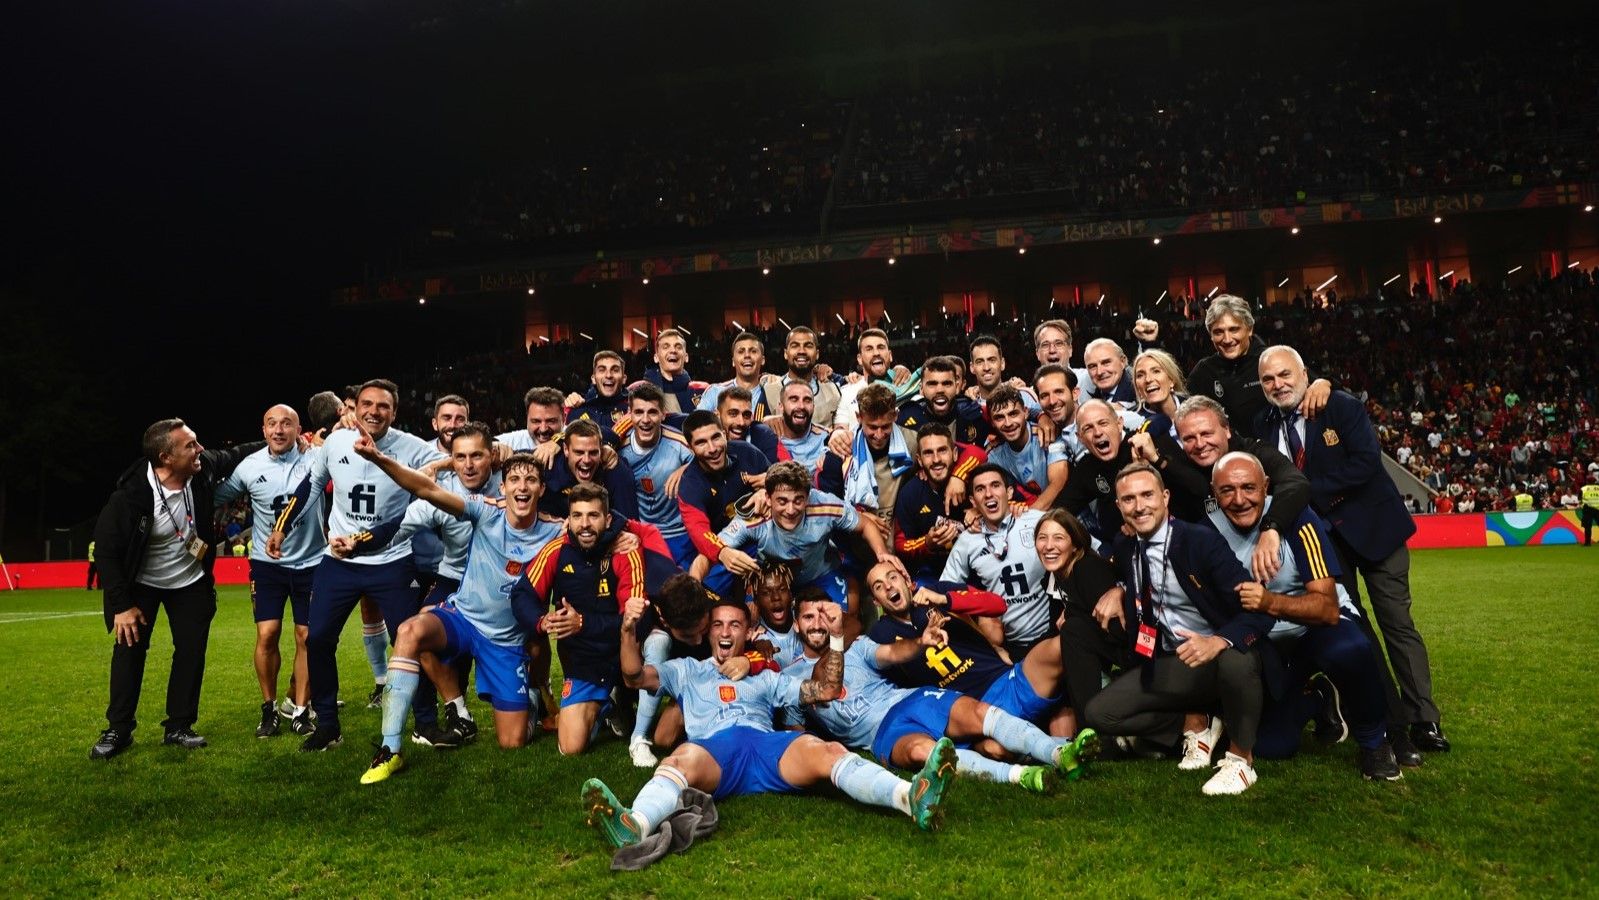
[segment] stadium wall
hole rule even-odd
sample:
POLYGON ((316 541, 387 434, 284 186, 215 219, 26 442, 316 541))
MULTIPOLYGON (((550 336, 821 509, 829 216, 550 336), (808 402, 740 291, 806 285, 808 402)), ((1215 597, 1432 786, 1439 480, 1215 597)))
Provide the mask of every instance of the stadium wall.
MULTIPOLYGON (((6 563, 5 567, 10 576, 13 587, 26 589, 82 587, 86 584, 87 560, 71 560, 73 561, 6 563)), ((214 569, 217 585, 249 584, 249 570, 247 558, 217 558, 214 569)), ((0 576, 0 590, 6 589, 5 579, 0 576)))

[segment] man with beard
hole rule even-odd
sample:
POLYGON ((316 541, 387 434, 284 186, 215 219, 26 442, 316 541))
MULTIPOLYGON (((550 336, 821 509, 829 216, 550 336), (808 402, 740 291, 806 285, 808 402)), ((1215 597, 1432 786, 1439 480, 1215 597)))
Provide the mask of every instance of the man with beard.
MULTIPOLYGON (((1228 419, 1239 422, 1241 428, 1254 421, 1268 406, 1260 389, 1259 358, 1266 344, 1253 333, 1255 318, 1249 301, 1231 294, 1219 294, 1205 311, 1205 327, 1217 352, 1197 363, 1187 377, 1187 387, 1192 394, 1211 397, 1221 405, 1228 419)), ((1299 411, 1307 418, 1315 418, 1325 405, 1331 392, 1331 383, 1319 378, 1307 390, 1299 411)), ((1277 478, 1267 470, 1274 483, 1277 478)))
POLYGON ((963 531, 956 539, 935 589, 943 594, 973 586, 998 594, 1007 604, 1001 619, 1005 647, 1012 659, 1019 659, 1052 632, 1049 601, 1043 590, 1043 571, 1034 546, 1034 532, 1044 513, 1032 509, 1012 511, 1012 478, 1004 469, 990 462, 976 467, 971 474, 972 505, 980 519, 976 531, 963 531))
POLYGON ((524 398, 526 413, 525 428, 495 436, 495 442, 513 451, 532 451, 544 444, 553 441, 563 428, 565 421, 562 395, 557 389, 546 387, 535 387, 527 392, 524 398))
POLYGON ((725 432, 727 441, 735 441, 752 445, 766 457, 768 465, 779 460, 778 435, 755 415, 753 407, 755 395, 741 386, 734 385, 720 392, 715 412, 725 432))
POLYGON ((751 332, 741 332, 733 342, 731 350, 734 377, 726 381, 710 384, 705 390, 697 406, 700 410, 717 411, 722 393, 733 386, 742 388, 757 400, 754 410, 755 418, 764 418, 772 411, 767 408, 763 389, 766 383, 781 381, 777 376, 764 371, 765 359, 762 338, 751 332))
MULTIPOLYGON (((1117 472, 1135 460, 1135 444, 1124 436, 1122 422, 1115 408, 1104 400, 1088 400, 1077 411, 1077 435, 1086 452, 1076 460, 1057 506, 1072 512, 1104 543, 1112 542, 1122 525, 1121 514, 1114 500, 1114 483, 1117 472)), ((1142 434, 1137 446, 1153 448, 1154 459, 1144 459, 1157 467, 1168 465, 1182 454, 1178 445, 1164 436, 1142 434)), ((1190 521, 1198 521, 1203 515, 1202 499, 1179 494, 1183 502, 1175 514, 1190 521)))
POLYGON ((558 750, 565 756, 585 751, 612 702, 611 694, 620 684, 617 632, 624 603, 658 588, 675 569, 664 541, 653 527, 612 514, 606 489, 590 483, 572 487, 565 532, 538 551, 510 593, 517 619, 527 630, 555 637, 564 677, 558 726, 558 750), (625 530, 638 538, 638 547, 630 551, 619 550, 616 541, 625 530))
POLYGON ((567 422, 592 421, 605 431, 620 435, 619 423, 628 413, 628 393, 625 388, 626 376, 625 362, 619 353, 602 349, 594 355, 592 362, 591 386, 583 395, 573 394, 565 398, 567 422))
POLYGON ((955 750, 948 740, 936 745, 922 771, 909 782, 851 753, 842 745, 797 732, 772 730, 773 715, 781 708, 830 702, 841 696, 844 660, 842 627, 834 615, 825 659, 814 667, 814 679, 806 681, 768 670, 734 682, 719 673, 718 665, 743 652, 750 623, 748 609, 742 602, 721 598, 711 609, 712 658, 702 661, 677 659, 653 667, 644 663, 633 628, 647 605, 641 600, 627 604, 621 638, 621 666, 629 687, 670 692, 683 708, 688 741, 673 751, 635 798, 632 808, 623 805, 600 779, 591 779, 583 785, 582 798, 588 822, 615 848, 626 848, 649 836, 678 806, 681 794, 689 786, 710 793, 718 801, 744 794, 803 791, 831 784, 858 802, 901 810, 925 830, 935 830, 940 824, 942 799, 955 774, 955 750))
POLYGON ((666 542, 676 563, 685 568, 692 563, 695 551, 685 529, 675 496, 670 496, 665 488, 672 475, 693 460, 693 455, 679 432, 664 425, 664 395, 652 385, 645 384, 632 390, 629 407, 632 425, 621 451, 622 458, 634 478, 640 520, 657 527, 666 542))
MULTIPOLYGON (((872 384, 858 394, 859 424, 856 429, 850 454, 842 456, 829 450, 824 456, 816 478, 817 487, 823 491, 842 498, 857 509, 868 526, 877 529, 885 544, 891 543, 894 533, 893 514, 901 480, 916 464, 911 448, 915 440, 915 433, 895 424, 896 408, 893 391, 884 384, 872 384)), ((851 557, 859 558, 863 547, 845 547, 851 557)), ((853 567, 853 575, 864 574, 864 566, 853 567)))
POLYGON ((690 413, 694 410, 705 388, 705 383, 692 381, 686 370, 688 355, 686 339, 682 333, 673 327, 660 332, 655 341, 655 366, 645 371, 643 380, 660 388, 666 397, 666 411, 669 417, 690 413))
POLYGON ((1344 569, 1343 583, 1351 598, 1359 599, 1357 572, 1364 581, 1383 643, 1373 646, 1386 646, 1399 692, 1389 696, 1391 732, 1408 725, 1410 742, 1428 752, 1448 752, 1450 745, 1440 728, 1441 715, 1433 699, 1429 657, 1425 643, 1411 616, 1410 565, 1407 540, 1417 530, 1390 478, 1384 472, 1376 432, 1362 403, 1344 392, 1333 393, 1319 415, 1304 416, 1299 411, 1309 390, 1309 377, 1299 353, 1289 346, 1276 346, 1260 354, 1260 375, 1269 407, 1254 424, 1264 443, 1282 449, 1284 457, 1297 460, 1308 478, 1311 502, 1332 525, 1333 538, 1344 569))
MULTIPOLYGON (((432 529, 414 530, 410 532, 413 559, 419 591, 425 602, 438 586, 441 577, 440 569, 447 551, 438 534, 432 529)), ((451 458, 451 440, 456 430, 469 422, 469 406, 464 398, 451 394, 439 398, 434 405, 434 414, 431 424, 435 432, 434 449, 451 458)), ((450 578, 458 580, 460 572, 457 566, 450 578)), ((444 588, 444 595, 455 589, 452 583, 444 588)), ((423 504, 425 510, 432 510, 431 505, 423 504)))
MULTIPOLYGON (((816 374, 819 352, 816 333, 808 327, 800 326, 790 330, 785 341, 784 355, 788 371, 776 382, 767 382, 763 387, 767 408, 781 411, 785 419, 789 386, 798 383, 807 386, 811 399, 812 413, 806 426, 814 424, 820 427, 824 434, 832 428, 840 404, 841 392, 839 386, 830 379, 821 378, 816 374)), ((773 429, 782 431, 774 424, 773 429)))
POLYGON ((456 429, 470 421, 470 408, 468 402, 460 395, 448 394, 436 399, 434 406, 434 412, 431 425, 435 432, 434 448, 441 453, 448 454, 449 441, 456 429))
POLYGON ((611 505, 619 514, 629 519, 638 519, 637 490, 632 469, 623 461, 606 468, 603 452, 605 444, 600 427, 592 422, 575 422, 567 427, 561 439, 562 452, 556 455, 549 468, 545 492, 540 502, 540 511, 559 518, 565 518, 568 508, 567 494, 578 485, 599 485, 606 488, 611 505))
POLYGON ((908 565, 914 580, 923 583, 936 579, 943 570, 950 550, 963 529, 965 515, 972 507, 964 490, 958 503, 950 501, 950 481, 968 478, 973 470, 986 461, 981 450, 957 445, 946 426, 934 423, 921 426, 916 437, 918 468, 904 475, 895 502, 895 550, 908 565))
MULTIPOLYGON (((414 469, 440 458, 428 442, 393 428, 399 387, 378 378, 363 384, 358 392, 356 414, 359 430, 341 429, 329 434, 309 473, 280 514, 268 542, 268 555, 280 559, 283 540, 303 514, 309 495, 321 493, 330 482, 333 486, 328 530, 331 535, 356 535, 403 516, 411 495, 353 449, 359 439, 366 436, 386 456, 414 469)), ((310 685, 317 728, 301 745, 302 752, 323 752, 342 742, 337 703, 338 684, 337 644, 345 622, 362 594, 377 601, 392 640, 400 625, 420 610, 408 540, 369 555, 350 559, 326 558, 318 565, 312 588, 311 621, 307 641, 310 685)), ((439 731, 432 687, 423 684, 414 697, 415 736, 428 741, 439 731)))
POLYGON ((796 380, 785 383, 782 388, 779 415, 768 417, 765 423, 777 433, 779 460, 795 460, 807 470, 814 470, 827 450, 828 429, 814 422, 815 405, 812 386, 808 382, 796 380))
MULTIPOLYGON (((707 659, 711 652, 707 635, 711 597, 703 586, 690 575, 679 573, 668 577, 636 627, 646 665, 659 665, 670 659, 682 658, 707 659)), ((656 724, 656 743, 669 747, 681 736, 682 720, 680 707, 673 707, 655 723, 660 698, 658 691, 639 690, 634 728, 629 740, 629 758, 635 767, 652 768, 659 763, 653 752, 649 735, 652 724, 656 724)), ((734 661, 730 660, 723 673, 732 677, 734 661)))
POLYGON ((267 446, 247 456, 215 490, 216 505, 222 506, 245 494, 251 502, 252 535, 249 567, 252 610, 256 624, 255 669, 263 697, 262 718, 255 732, 258 738, 274 737, 280 730, 277 702, 277 678, 281 664, 279 645, 286 603, 292 608, 295 652, 292 665, 291 730, 305 736, 312 730, 305 642, 309 627, 310 589, 325 543, 320 525, 322 494, 308 495, 309 514, 318 526, 298 529, 275 560, 266 553, 273 523, 313 464, 315 449, 301 452, 299 419, 294 409, 282 404, 268 408, 263 418, 263 433, 267 446))
POLYGON ((718 535, 734 517, 740 501, 759 490, 770 464, 761 452, 743 441, 729 441, 723 428, 713 414, 697 410, 685 419, 684 433, 695 461, 686 467, 678 488, 678 507, 689 537, 699 555, 690 571, 703 579, 706 587, 719 596, 731 596, 738 579, 717 561, 723 546, 718 535))
POLYGON ((852 427, 858 422, 857 400, 860 392, 871 384, 885 385, 893 392, 896 404, 914 396, 919 388, 920 371, 912 372, 894 364, 893 355, 886 332, 878 328, 869 328, 862 331, 857 338, 859 375, 850 375, 851 381, 842 388, 839 409, 833 424, 834 429, 852 427))
MULTIPOLYGON (((1277 574, 1265 584, 1252 581, 1238 585, 1241 606, 1247 610, 1263 612, 1280 619, 1269 634, 1286 661, 1287 678, 1280 697, 1267 701, 1256 751, 1265 758, 1287 758, 1297 751, 1304 724, 1321 714, 1317 736, 1337 743, 1352 731, 1359 749, 1359 767, 1366 780, 1398 780, 1402 777, 1393 749, 1386 738, 1384 689, 1375 650, 1359 623, 1360 613, 1336 578, 1341 574, 1336 557, 1328 552, 1332 539, 1324 520, 1307 508, 1283 540, 1277 574)), ((1245 453, 1228 453, 1214 466, 1213 487, 1220 508, 1208 517, 1242 564, 1251 562, 1264 510, 1268 507, 1267 480, 1259 461, 1245 453)))
POLYGON ((1067 482, 1070 468, 1064 442, 1045 442, 1039 428, 1028 420, 1028 410, 1022 392, 1007 384, 997 387, 987 400, 987 412, 997 437, 988 449, 988 461, 1004 467, 1016 478, 1026 501, 1035 509, 1049 509, 1067 482))
MULTIPOLYGON (((374 464, 398 486, 450 516, 471 523, 470 558, 459 588, 441 604, 408 619, 397 631, 389 666, 383 713, 383 742, 361 780, 364 785, 385 780, 404 766, 400 736, 424 667, 446 700, 445 740, 437 746, 457 746, 477 731, 463 712, 462 686, 447 663, 465 652, 476 661, 479 692, 494 708, 496 733, 501 747, 512 748, 526 744, 530 703, 524 674, 526 630, 517 622, 508 597, 521 565, 559 526, 538 521, 537 502, 542 485, 540 468, 529 454, 516 454, 504 465, 504 506, 454 492, 384 454, 370 437, 363 436, 352 449, 374 464)), ((464 451, 487 442, 487 429, 471 427, 456 436, 464 451)), ((359 536, 344 536, 330 542, 334 556, 345 557, 362 542, 359 536)))
POLYGON ((1041 411, 1041 405, 1021 378, 1004 379, 1006 364, 999 341, 990 335, 981 335, 971 342, 969 350, 969 367, 973 382, 966 390, 966 395, 987 409, 989 400, 1000 387, 1007 385, 1019 391, 1025 404, 1029 418, 1037 418, 1041 411))
POLYGON ((1088 398, 1103 400, 1130 410, 1137 401, 1128 367, 1128 361, 1125 351, 1117 342, 1109 338, 1096 338, 1085 347, 1083 359, 1091 384, 1087 391, 1088 398))
POLYGON ((957 358, 948 356, 936 356, 927 360, 923 367, 922 399, 910 401, 900 407, 898 421, 904 427, 914 429, 933 421, 949 427, 957 440, 983 446, 992 432, 979 404, 961 394, 963 366, 957 358))
MULTIPOLYGON (((991 781, 1016 784, 1034 793, 1051 791, 1056 776, 1079 778, 1083 762, 1098 746, 1092 731, 1085 731, 1076 742, 1050 737, 1032 724, 1000 708, 953 689, 898 687, 883 674, 948 648, 949 637, 944 630, 945 615, 934 612, 916 638, 880 643, 863 635, 845 653, 842 694, 832 702, 786 712, 787 716, 802 715, 807 726, 833 736, 852 749, 869 750, 882 765, 911 769, 923 765, 940 737, 963 743, 991 740, 1008 754, 1033 761, 1034 765, 1003 764, 972 750, 957 750, 958 771, 991 781)), ((801 594, 796 603, 796 620, 804 656, 784 671, 792 677, 809 677, 829 646, 829 623, 836 613, 826 596, 801 594)), ((908 580, 898 577, 901 588, 908 588, 908 580)), ((897 576, 892 567, 881 567, 897 576)))
POLYGON ((1175 422, 1183 450, 1181 455, 1172 455, 1156 441, 1159 459, 1151 458, 1151 451, 1142 445, 1138 452, 1143 460, 1156 466, 1169 480, 1174 496, 1184 499, 1184 510, 1176 514, 1188 521, 1200 521, 1188 508, 1198 503, 1207 506, 1212 502, 1211 488, 1212 466, 1229 452, 1247 452, 1261 462, 1269 479, 1272 499, 1271 509, 1265 514, 1251 571, 1258 581, 1266 581, 1275 576, 1281 535, 1290 530, 1311 498, 1311 485, 1290 459, 1266 443, 1232 431, 1227 415, 1218 401, 1199 394, 1186 400, 1177 408, 1175 422))

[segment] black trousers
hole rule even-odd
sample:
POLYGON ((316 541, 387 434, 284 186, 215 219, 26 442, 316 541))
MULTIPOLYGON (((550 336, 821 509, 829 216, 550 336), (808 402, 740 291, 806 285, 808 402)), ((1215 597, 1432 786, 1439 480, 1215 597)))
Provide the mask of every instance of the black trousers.
POLYGON ((1580 522, 1584 538, 1583 542, 1586 547, 1592 544, 1592 529, 1599 525, 1599 508, 1584 505, 1580 507, 1580 522))
POLYGON ((88 562, 87 569, 86 590, 92 590, 97 587, 98 581, 97 564, 92 560, 88 562))
POLYGON ((1229 741, 1246 753, 1253 751, 1264 702, 1260 653, 1252 648, 1245 651, 1230 649, 1222 651, 1213 661, 1193 669, 1174 655, 1156 657, 1137 669, 1121 673, 1080 713, 1083 720, 1102 735, 1143 737, 1175 747, 1181 739, 1185 713, 1219 705, 1229 741))
POLYGON ((173 644, 173 653, 167 689, 164 731, 193 727, 197 720, 210 624, 215 614, 217 602, 213 579, 206 577, 186 587, 170 590, 136 584, 131 587, 132 598, 146 620, 134 645, 114 644, 110 672, 110 700, 106 714, 109 727, 130 734, 137 726, 136 716, 150 640, 160 609, 165 607, 173 644))
POLYGON ((1102 690, 1102 675, 1114 667, 1131 668, 1142 662, 1130 650, 1131 638, 1117 621, 1111 621, 1109 632, 1102 630, 1090 611, 1068 603, 1060 633, 1061 649, 1068 704, 1081 716, 1088 705, 1102 690))

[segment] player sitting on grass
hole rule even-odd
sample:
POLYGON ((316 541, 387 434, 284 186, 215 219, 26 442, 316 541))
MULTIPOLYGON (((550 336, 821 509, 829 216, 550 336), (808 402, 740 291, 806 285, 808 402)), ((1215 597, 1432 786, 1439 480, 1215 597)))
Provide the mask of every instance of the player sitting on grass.
MULTIPOLYGON (((504 508, 475 496, 463 497, 382 453, 368 435, 363 434, 352 449, 373 463, 403 489, 474 525, 469 559, 460 588, 445 603, 410 618, 399 627, 389 665, 383 709, 383 743, 361 780, 364 785, 382 781, 403 767, 401 736, 421 673, 424 652, 445 660, 467 652, 476 660, 479 692, 494 708, 496 731, 501 747, 518 747, 526 742, 529 703, 524 676, 526 630, 518 623, 508 599, 509 582, 520 572, 520 566, 549 535, 549 524, 538 521, 537 509, 543 472, 530 455, 516 453, 506 464, 503 477, 504 508)), ((459 744, 466 730, 459 715, 464 702, 452 668, 440 662, 428 668, 447 700, 445 732, 459 744)), ((334 555, 347 554, 361 540, 361 535, 335 538, 334 555)))
MULTIPOLYGON (((1085 730, 1075 742, 1049 736, 1035 726, 1003 710, 952 689, 896 687, 882 673, 948 646, 949 637, 942 628, 947 616, 935 610, 917 640, 897 640, 882 645, 867 637, 858 638, 847 650, 843 692, 838 699, 800 711, 808 725, 822 729, 852 748, 868 750, 883 764, 912 769, 925 763, 939 736, 965 743, 991 738, 1007 752, 1043 764, 1025 766, 998 762, 972 750, 957 750, 959 772, 992 781, 1018 784, 1030 791, 1044 793, 1052 790, 1056 773, 1075 779, 1081 775, 1083 761, 1098 748, 1093 731, 1085 730)), ((796 601, 797 627, 804 645, 804 657, 784 671, 794 678, 810 676, 828 648, 829 624, 840 615, 830 600, 818 592, 805 592, 796 601)))
POLYGON ((604 783, 594 778, 583 783, 582 800, 588 821, 616 848, 634 844, 653 831, 678 806, 680 794, 689 786, 710 793, 717 801, 743 794, 804 791, 832 784, 861 803, 894 808, 912 817, 919 827, 931 831, 940 824, 942 799, 955 774, 955 751, 948 739, 938 741, 929 754, 927 763, 910 782, 848 751, 843 745, 798 732, 772 730, 773 715, 780 708, 833 701, 841 696, 844 660, 842 625, 835 606, 826 628, 828 649, 807 681, 765 669, 735 683, 720 674, 718 664, 743 653, 750 622, 748 608, 739 600, 719 599, 712 608, 710 630, 713 652, 710 660, 673 659, 656 666, 645 665, 634 629, 648 604, 638 598, 628 603, 621 631, 622 670, 629 686, 670 692, 683 708, 688 741, 672 752, 638 794, 631 808, 622 805, 604 783))
MULTIPOLYGON (((641 639, 643 657, 647 665, 658 665, 669 659, 683 658, 706 659, 711 655, 707 634, 711 598, 702 584, 690 576, 680 573, 667 579, 637 626, 641 639)), ((640 690, 634 728, 629 743, 629 756, 634 765, 641 768, 651 768, 659 763, 651 749, 650 726, 654 722, 656 743, 668 747, 681 738, 682 723, 680 711, 672 707, 655 722, 660 699, 659 692, 640 690)))

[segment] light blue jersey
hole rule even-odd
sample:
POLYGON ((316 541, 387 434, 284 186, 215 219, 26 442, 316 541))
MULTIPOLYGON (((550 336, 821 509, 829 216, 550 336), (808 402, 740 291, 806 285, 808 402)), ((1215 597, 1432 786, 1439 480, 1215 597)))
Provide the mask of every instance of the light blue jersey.
MULTIPOLYGON (((471 529, 469 525, 440 510, 426 500, 414 500, 408 506, 398 532, 393 540, 410 540, 414 563, 418 569, 456 580, 460 580, 471 537, 471 529)), ((477 491, 467 490, 453 470, 447 469, 438 477, 438 485, 463 498, 474 494, 496 498, 501 496, 501 475, 492 471, 483 486, 477 491)))
POLYGON ((1064 444, 1060 441, 1051 442, 1046 448, 1036 433, 1038 426, 1029 424, 1024 431, 1024 445, 1018 450, 1001 438, 987 452, 988 461, 999 465, 1011 473, 1026 491, 1035 497, 1049 486, 1048 467, 1058 462, 1069 462, 1070 458, 1064 444))
POLYGON ((644 450, 637 444, 636 430, 623 444, 621 454, 632 470, 636 486, 640 517, 644 522, 656 526, 664 539, 685 538, 687 533, 676 498, 666 496, 663 487, 667 480, 676 470, 693 461, 694 457, 678 431, 664 428, 661 435, 653 447, 644 450))
POLYGON ((813 424, 809 433, 799 439, 790 439, 782 428, 774 428, 779 440, 779 459, 791 459, 799 463, 809 470, 816 468, 827 451, 827 442, 831 431, 813 424))
POLYGON ((797 627, 792 625, 787 632, 776 631, 763 625, 751 637, 751 641, 763 639, 770 641, 777 650, 774 660, 782 669, 787 670, 790 665, 802 659, 803 655, 803 645, 797 627))
POLYGON ((302 454, 296 445, 281 454, 272 454, 268 448, 263 448, 244 458, 225 481, 216 489, 215 500, 219 506, 246 494, 250 498, 252 526, 250 558, 297 570, 317 565, 326 549, 326 539, 322 529, 322 493, 312 492, 302 513, 310 520, 284 536, 281 558, 275 560, 266 554, 267 544, 277 518, 313 465, 321 448, 314 448, 302 454))
POLYGON ((704 740, 730 727, 741 726, 764 732, 773 732, 773 715, 777 709, 799 706, 802 680, 767 670, 735 682, 721 675, 714 661, 679 658, 666 661, 657 667, 661 690, 674 697, 682 709, 686 734, 689 741, 704 740))
POLYGON ((1031 643, 1043 637, 1050 628, 1048 595, 1044 588, 1044 571, 1035 546, 1035 532, 1044 512, 1037 510, 1025 510, 1021 514, 1007 516, 997 531, 990 531, 985 523, 978 532, 961 532, 953 546, 939 581, 976 586, 1005 598, 1007 608, 1001 619, 1006 642, 1031 643))
POLYGON ((510 598, 513 587, 539 548, 561 535, 565 523, 535 519, 530 528, 511 529, 504 510, 475 496, 468 496, 461 523, 470 531, 470 548, 459 588, 448 600, 483 636, 493 643, 520 648, 527 637, 513 613, 510 598))
MULTIPOLYGON (((360 435, 355 429, 340 429, 329 434, 311 470, 310 487, 312 496, 319 495, 327 484, 333 484, 332 506, 328 525, 329 533, 338 536, 361 533, 384 521, 397 520, 403 516, 412 496, 374 465, 353 451, 353 445, 360 435)), ((431 443, 392 427, 375 443, 382 453, 411 468, 419 468, 443 456, 431 443)), ((405 558, 411 554, 410 541, 395 541, 381 551, 348 558, 346 562, 358 565, 381 565, 405 558)), ((305 527, 303 519, 297 519, 301 527, 305 527)))
MULTIPOLYGON (((807 722, 818 726, 848 747, 859 749, 870 748, 885 717, 898 702, 915 693, 918 689, 897 687, 882 676, 877 667, 877 653, 881 645, 863 636, 856 639, 845 653, 843 682, 844 692, 840 699, 803 709, 807 722)), ((786 675, 799 680, 810 679, 818 659, 802 658, 784 670, 786 675)), ((792 707, 784 713, 791 717, 795 711, 792 707)))
POLYGON ((749 522, 736 516, 718 535, 724 545, 745 551, 761 561, 788 561, 795 571, 794 582, 796 586, 807 585, 819 579, 835 567, 829 560, 829 537, 859 531, 860 520, 856 509, 833 495, 812 488, 804 517, 793 531, 783 530, 771 517, 749 522))
POLYGON ((515 431, 503 433, 495 436, 494 442, 507 446, 514 452, 529 452, 535 449, 536 443, 526 427, 515 431))

